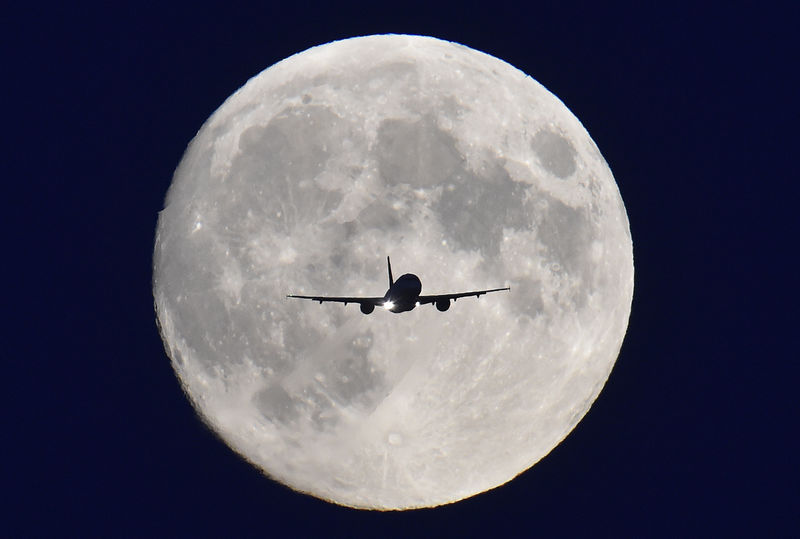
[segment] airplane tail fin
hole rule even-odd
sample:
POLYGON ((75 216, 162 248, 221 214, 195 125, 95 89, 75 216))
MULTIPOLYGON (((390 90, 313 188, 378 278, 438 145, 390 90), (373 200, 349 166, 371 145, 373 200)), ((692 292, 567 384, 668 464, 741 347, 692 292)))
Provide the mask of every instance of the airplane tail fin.
POLYGON ((393 284, 393 278, 390 260, 389 256, 387 256, 387 260, 389 279, 389 287, 391 288, 393 284))

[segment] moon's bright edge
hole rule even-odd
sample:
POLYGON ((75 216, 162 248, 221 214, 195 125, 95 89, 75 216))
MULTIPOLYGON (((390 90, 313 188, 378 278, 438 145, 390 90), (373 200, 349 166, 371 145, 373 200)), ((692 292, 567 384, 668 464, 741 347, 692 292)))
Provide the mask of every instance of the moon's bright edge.
POLYGON ((175 174, 158 224, 154 260, 154 295, 162 338, 184 389, 205 421, 236 451, 273 478, 293 488, 346 506, 397 509, 446 504, 501 485, 539 461, 569 433, 596 399, 616 360, 627 326, 633 290, 632 243, 625 209, 610 169, 583 126, 558 99, 530 77, 498 59, 457 44, 425 37, 392 35, 349 39, 316 47, 282 61, 251 79, 215 112, 192 141, 175 174), (379 310, 365 317, 356 305, 320 304, 286 298, 286 293, 381 296, 387 287, 385 257, 391 254, 395 275, 412 271, 421 277, 424 293, 447 293, 510 285, 512 291, 462 299, 444 314, 429 306, 398 315, 379 310))

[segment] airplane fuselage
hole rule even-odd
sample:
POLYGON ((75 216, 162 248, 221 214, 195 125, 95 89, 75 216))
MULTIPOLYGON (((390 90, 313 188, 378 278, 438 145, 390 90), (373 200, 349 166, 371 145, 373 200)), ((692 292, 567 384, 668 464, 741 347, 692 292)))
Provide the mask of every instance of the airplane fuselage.
POLYGON ((405 312, 414 309, 417 305, 418 299, 421 293, 422 287, 420 279, 414 274, 406 273, 394 281, 384 296, 385 303, 383 307, 391 312, 396 313, 405 312))

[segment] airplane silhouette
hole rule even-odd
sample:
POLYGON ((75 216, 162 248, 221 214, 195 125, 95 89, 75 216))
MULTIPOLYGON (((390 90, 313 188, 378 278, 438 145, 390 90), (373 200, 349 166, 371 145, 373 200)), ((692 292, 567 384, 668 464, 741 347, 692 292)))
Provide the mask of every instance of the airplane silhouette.
POLYGON ((417 306, 427 304, 435 304, 437 309, 442 312, 449 309, 451 299, 454 303, 458 298, 470 296, 479 297, 484 294, 497 291, 510 290, 510 287, 492 289, 451 294, 433 295, 420 295, 421 289, 421 281, 416 275, 408 273, 401 276, 395 282, 393 278, 390 260, 387 255, 387 261, 389 277, 389 288, 383 297, 332 297, 320 296, 286 295, 290 298, 308 299, 321 303, 325 302, 358 303, 363 314, 371 314, 377 305, 393 313, 398 313, 412 310, 417 306))

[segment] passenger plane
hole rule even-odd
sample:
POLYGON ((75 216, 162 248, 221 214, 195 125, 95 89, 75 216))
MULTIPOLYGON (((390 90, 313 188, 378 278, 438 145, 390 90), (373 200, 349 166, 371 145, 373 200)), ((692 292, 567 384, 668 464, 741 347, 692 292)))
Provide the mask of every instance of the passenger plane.
POLYGON ((395 281, 393 278, 390 260, 387 255, 387 260, 389 279, 389 288, 383 297, 340 297, 289 295, 287 297, 313 300, 321 303, 325 302, 358 303, 362 313, 369 314, 373 312, 376 306, 381 307, 391 312, 397 313, 409 311, 420 305, 429 304, 434 304, 439 311, 449 310, 451 299, 454 303, 458 298, 472 296, 479 297, 484 294, 497 291, 510 290, 510 287, 499 288, 450 294, 430 295, 421 295, 421 281, 416 275, 408 273, 401 276, 395 281))

